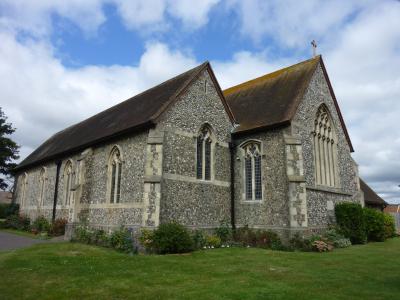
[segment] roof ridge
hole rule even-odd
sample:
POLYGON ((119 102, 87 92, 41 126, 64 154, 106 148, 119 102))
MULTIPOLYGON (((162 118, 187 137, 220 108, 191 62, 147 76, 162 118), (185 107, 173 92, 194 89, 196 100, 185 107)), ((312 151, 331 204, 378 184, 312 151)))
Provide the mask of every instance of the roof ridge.
POLYGON ((238 88, 241 87, 247 86, 252 86, 254 82, 260 81, 264 79, 267 79, 267 77, 273 77, 278 75, 288 70, 289 69, 294 68, 300 65, 316 60, 320 60, 321 56, 322 55, 317 55, 317 56, 307 60, 282 68, 266 74, 260 76, 228 88, 223 91, 224 95, 229 95, 235 92, 235 90, 237 91, 242 90, 238 88))

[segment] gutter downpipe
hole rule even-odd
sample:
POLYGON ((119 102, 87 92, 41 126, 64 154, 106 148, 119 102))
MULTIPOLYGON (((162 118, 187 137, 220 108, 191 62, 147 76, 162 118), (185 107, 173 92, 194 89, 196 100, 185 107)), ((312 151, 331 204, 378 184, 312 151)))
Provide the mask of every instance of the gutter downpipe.
POLYGON ((55 221, 56 213, 56 209, 58 194, 58 193, 59 175, 61 167, 62 162, 61 161, 57 161, 56 163, 57 167, 56 172, 55 189, 54 196, 53 204, 52 221, 53 222, 55 221))
POLYGON ((236 228, 235 219, 235 181, 234 162, 234 142, 232 141, 233 142, 229 142, 230 156, 230 182, 231 180, 230 188, 231 198, 230 196, 231 206, 231 225, 234 232, 236 228))

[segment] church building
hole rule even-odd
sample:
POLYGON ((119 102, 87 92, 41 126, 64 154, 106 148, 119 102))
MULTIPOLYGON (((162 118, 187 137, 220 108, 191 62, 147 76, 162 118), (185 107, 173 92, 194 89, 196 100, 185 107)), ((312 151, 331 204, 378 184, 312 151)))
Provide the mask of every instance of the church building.
POLYGON ((156 227, 161 223, 176 221, 190 228, 211 229, 219 226, 222 221, 228 221, 237 227, 248 226, 253 228, 272 229, 285 238, 298 231, 308 233, 323 230, 334 222, 334 205, 342 200, 364 204, 363 194, 360 188, 357 165, 352 158, 353 147, 321 56, 317 56, 311 59, 243 83, 222 91, 209 63, 204 63, 64 130, 53 135, 17 166, 15 201, 20 204, 21 212, 28 215, 32 220, 41 215, 49 219, 67 218, 69 231, 77 224, 84 223, 95 228, 110 230, 123 226, 137 230, 156 227))

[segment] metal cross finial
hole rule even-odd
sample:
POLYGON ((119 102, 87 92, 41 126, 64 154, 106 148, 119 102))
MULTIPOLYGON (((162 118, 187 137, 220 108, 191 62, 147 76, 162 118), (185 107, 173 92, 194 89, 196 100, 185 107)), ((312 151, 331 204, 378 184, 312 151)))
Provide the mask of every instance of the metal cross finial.
POLYGON ((311 44, 313 49, 313 57, 315 57, 316 56, 316 52, 317 44, 315 40, 312 40, 311 44))

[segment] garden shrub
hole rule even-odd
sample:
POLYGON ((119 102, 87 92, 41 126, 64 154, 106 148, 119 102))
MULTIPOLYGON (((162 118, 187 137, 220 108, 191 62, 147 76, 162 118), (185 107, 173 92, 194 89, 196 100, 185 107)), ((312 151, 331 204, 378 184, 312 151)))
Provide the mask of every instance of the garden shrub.
POLYGON ((8 217, 8 216, 15 215, 19 214, 19 204, 13 203, 0 203, 0 219, 4 219, 8 217))
POLYGON ((22 214, 20 215, 15 214, 7 217, 5 222, 4 225, 5 228, 16 229, 18 230, 29 231, 30 227, 30 218, 27 216, 22 214))
POLYGON ((337 230, 332 228, 326 231, 323 236, 326 240, 333 244, 334 247, 337 248, 345 248, 351 246, 351 242, 350 239, 346 238, 340 233, 337 230))
POLYGON ((220 238, 221 237, 219 237, 215 235, 210 235, 206 237, 206 246, 212 248, 217 248, 221 247, 222 242, 220 238))
POLYGON ((350 239, 351 243, 356 244, 362 244, 366 243, 367 239, 367 234, 366 234, 364 218, 363 214, 363 210, 360 204, 345 202, 336 204, 335 209, 336 222, 340 231, 345 237, 350 239))
POLYGON ((72 236, 72 240, 75 241, 83 243, 90 244, 92 240, 91 235, 92 235, 90 231, 88 230, 86 226, 82 225, 75 227, 73 238, 72 236))
POLYGON ((90 230, 86 225, 80 225, 75 229, 72 241, 95 245, 105 247, 110 247, 118 251, 128 253, 132 253, 136 252, 133 241, 131 233, 129 230, 122 227, 108 235, 103 229, 90 230))
POLYGON ((299 232, 298 232, 293 235, 293 236, 289 241, 289 249, 291 250, 308 251, 312 251, 312 241, 301 236, 299 232))
POLYGON ((226 220, 221 221, 221 222, 219 227, 215 229, 215 233, 220 239, 222 243, 226 243, 228 241, 232 239, 232 233, 231 224, 226 220))
POLYGON ((33 223, 31 227, 32 231, 33 232, 38 233, 45 232, 49 232, 50 226, 51 226, 48 220, 43 216, 39 216, 33 223))
POLYGON ((104 247, 110 247, 110 236, 102 229, 95 229, 90 235, 90 243, 96 245, 104 247))
POLYGON ((205 233, 201 230, 197 230, 199 229, 195 230, 194 230, 192 234, 193 245, 194 249, 202 249, 207 245, 207 241, 206 239, 207 237, 205 233))
POLYGON ((139 239, 140 244, 146 249, 146 252, 151 253, 153 252, 153 245, 154 231, 152 230, 146 229, 142 229, 141 232, 139 239))
POLYGON ((54 236, 63 236, 65 233, 65 227, 67 223, 67 220, 63 218, 59 218, 55 220, 54 220, 49 229, 49 235, 54 236))
POLYGON ((396 234, 395 221, 392 215, 384 213, 384 218, 385 234, 385 238, 391 238, 395 236, 396 234))
POLYGON ((381 212, 377 210, 370 208, 364 208, 364 219, 367 236, 368 241, 384 241, 385 239, 385 223, 384 214, 381 212))
POLYGON ((122 227, 120 229, 113 232, 112 233, 110 237, 110 243, 111 247, 119 251, 127 253, 133 253, 134 251, 133 241, 131 232, 127 229, 122 227))
POLYGON ((182 253, 189 252, 193 250, 193 242, 188 230, 184 226, 174 222, 170 223, 165 223, 160 225, 154 232, 153 241, 152 243, 155 251, 160 254, 175 253, 182 253))
POLYGON ((275 232, 257 229, 252 229, 247 226, 236 229, 234 237, 236 242, 240 243, 243 246, 247 246, 263 248, 280 249, 282 245, 279 236, 275 232))
POLYGON ((321 252, 326 252, 331 251, 333 250, 333 246, 330 244, 324 241, 320 240, 316 240, 312 242, 312 248, 314 251, 321 252))

